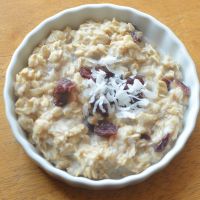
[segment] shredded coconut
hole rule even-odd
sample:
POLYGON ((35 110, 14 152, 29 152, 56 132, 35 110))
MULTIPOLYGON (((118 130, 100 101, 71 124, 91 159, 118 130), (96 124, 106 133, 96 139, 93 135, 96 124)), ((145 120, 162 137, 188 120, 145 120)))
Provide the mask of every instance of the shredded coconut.
POLYGON ((104 66, 108 66, 114 64, 118 62, 120 62, 120 60, 116 59, 118 58, 110 55, 105 56, 107 57, 102 57, 98 62, 99 65, 104 66))
MULTIPOLYGON (((149 104, 149 100, 145 97, 143 98, 139 97, 139 94, 148 91, 150 94, 151 92, 146 89, 145 84, 143 85, 138 79, 134 79, 134 83, 133 84, 126 84, 127 80, 122 79, 120 75, 116 74, 112 77, 106 78, 106 71, 93 69, 91 70, 93 79, 84 80, 84 84, 87 88, 84 93, 85 96, 89 97, 89 103, 93 103, 93 113, 95 113, 98 107, 104 114, 106 111, 103 105, 106 104, 108 109, 108 114, 115 112, 117 117, 122 118, 133 118, 136 112, 134 111, 145 107, 149 104), (126 85, 127 85, 127 89, 124 89, 126 85)), ((134 78, 134 76, 130 77, 134 78)))

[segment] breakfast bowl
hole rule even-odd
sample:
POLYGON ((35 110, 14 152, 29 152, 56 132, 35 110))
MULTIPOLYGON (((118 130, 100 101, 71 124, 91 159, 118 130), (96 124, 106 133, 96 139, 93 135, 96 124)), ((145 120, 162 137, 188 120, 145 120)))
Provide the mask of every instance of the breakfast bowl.
MULTIPOLYGON (((65 182, 70 185, 91 189, 110 189, 121 188, 131 184, 135 184, 140 182, 167 166, 174 157, 182 150, 194 128, 199 109, 199 83, 194 63, 186 49, 182 43, 169 28, 164 25, 154 18, 146 14, 132 8, 108 4, 90 4, 68 9, 61 12, 45 20, 29 33, 14 53, 7 71, 4 92, 4 97, 7 117, 13 133, 16 139, 22 146, 28 156, 50 175, 65 182), (171 82, 179 87, 179 93, 181 88, 188 98, 187 108, 182 119, 183 123, 183 127, 173 145, 155 162, 147 165, 142 169, 133 174, 129 173, 121 176, 113 175, 112 171, 110 176, 99 178, 95 175, 88 175, 85 177, 72 169, 68 168, 70 172, 62 170, 63 166, 66 168, 65 162, 54 163, 50 158, 45 159, 49 154, 35 147, 31 141, 27 136, 27 130, 32 129, 32 125, 29 125, 27 129, 23 130, 20 126, 25 127, 32 121, 24 121, 20 124, 17 116, 27 104, 21 102, 16 103, 17 98, 16 94, 16 76, 27 64, 34 67, 35 63, 33 59, 35 55, 29 58, 33 51, 36 53, 39 51, 33 49, 49 35, 52 30, 62 30, 67 26, 76 29, 87 20, 92 20, 91 25, 96 21, 102 21, 106 19, 109 24, 111 19, 113 24, 121 24, 117 21, 127 22, 129 28, 133 31, 136 29, 144 33, 144 41, 151 44, 162 54, 169 55, 176 63, 180 64, 180 71, 183 73, 182 82, 169 79, 164 79, 160 84, 166 83, 165 87, 166 93, 168 87, 171 82), (14 107, 21 106, 20 109, 14 107)), ((68 92, 72 90, 72 85, 70 81, 62 81, 58 83, 58 89, 53 91, 55 105, 59 107, 54 113, 58 118, 58 111, 64 102, 57 102, 58 96, 57 90, 60 90, 60 83, 64 84, 68 87, 68 92)), ((89 84, 93 81, 93 85, 100 79, 97 75, 106 77, 109 69, 99 68, 89 72, 89 75, 94 72, 96 77, 92 77, 89 84)), ((129 44, 136 49, 139 47, 135 44, 140 42, 140 33, 134 31, 131 36, 121 37, 128 40, 133 36, 134 43, 129 44)), ((145 95, 145 84, 142 76, 135 75, 133 84, 137 83, 145 95)), ((162 142, 154 149, 158 152, 164 149, 167 145, 170 136, 167 134, 162 138, 162 142)), ((143 105, 147 103, 142 96, 140 92, 134 98, 134 103, 143 101, 143 105)), ((41 130, 48 125, 48 118, 45 122, 44 120, 37 121, 41 130)), ((105 84, 112 84, 114 73, 109 71, 110 77, 106 80, 105 84)), ((88 71, 84 67, 82 76, 88 79, 88 71)), ((118 76, 115 86, 119 82, 123 85, 125 80, 118 76)), ((125 83, 123 90, 131 89, 131 84, 125 83)), ((74 131, 78 129, 82 130, 84 126, 78 126, 72 130, 74 131)), ((96 131, 100 134, 115 134, 112 132, 100 132, 96 131)), ((39 104, 46 105, 43 101, 36 105, 36 110, 39 109, 39 104)), ((78 48, 77 55, 85 53, 78 48)), ((51 60, 56 60, 55 54, 52 53, 51 60)), ((174 66, 179 70, 178 66, 170 62, 170 67, 174 66)), ((37 134, 35 134, 35 140, 41 141, 37 134)), ((149 135, 143 135, 145 140, 149 140, 149 135)), ((131 141, 134 141, 136 137, 141 137, 137 133, 131 141)), ((43 53, 49 55, 45 48, 43 48, 43 53)), ((109 62, 113 63, 113 57, 109 57, 109 62)), ((155 52, 151 47, 148 53, 155 52)), ((28 78, 30 73, 23 71, 28 78)), ((117 105, 117 108, 123 109, 124 105, 122 106, 117 105)), ((101 107, 99 103, 99 108, 105 111, 105 107, 101 107)), ((101 124, 98 124, 96 130, 101 128, 101 124)), ((101 63, 105 64, 106 61, 100 59, 101 63)), ((93 98, 92 102, 94 107, 96 103, 93 98)), ((135 155, 135 150, 128 152, 135 155)), ((17 92, 18 97, 24 93, 17 92)), ((52 37, 48 40, 51 42, 55 37, 52 37)), ((123 94, 129 95, 129 93, 123 91, 123 94)), ((152 59, 156 60, 157 56, 153 56, 152 59)), ((83 140, 89 139, 87 135, 83 140)), ((121 163, 123 156, 119 157, 121 163)), ((94 63, 94 58, 89 61, 94 63)), ((21 77, 17 76, 17 81, 21 77)), ((175 99, 180 98, 175 95, 175 99)), ((116 104, 121 99, 117 99, 116 104)), ((179 110, 176 115, 180 115, 179 110)), ((88 150, 88 155, 92 152, 88 150)), ((104 47, 99 46, 100 50, 104 47)), ((35 129, 39 130, 38 125, 35 129)), ((67 156, 69 151, 65 152, 67 156)), ((88 27, 88 23, 84 26, 88 27)), ((35 90, 31 92, 37 93, 35 90)), ((146 91, 146 95, 150 94, 146 91)), ((169 108, 171 113, 173 110, 169 108)), ((69 146, 73 149, 73 145, 69 146)), ((73 110, 76 110, 76 105, 73 110)), ((181 106, 180 110, 184 109, 181 106)), ((142 104, 137 107, 140 108, 142 104)), ((111 172, 113 166, 111 165, 111 172)), ((48 88, 46 90, 52 90, 48 88)))

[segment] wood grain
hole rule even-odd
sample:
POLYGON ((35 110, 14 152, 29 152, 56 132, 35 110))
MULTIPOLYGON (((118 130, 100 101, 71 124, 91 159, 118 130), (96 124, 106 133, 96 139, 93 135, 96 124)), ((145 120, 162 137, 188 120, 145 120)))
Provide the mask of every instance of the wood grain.
MULTIPOLYGON (((10 61, 12 54, 27 33, 46 18, 64 9, 82 4, 91 3, 101 3, 101 1, 89 0, 75 0, 71 1, 61 0, 17 0, 0 0, 0 98, 1 102, 0 107, 0 200, 44 200, 65 199, 69 200, 73 199, 77 200, 104 199, 114 200, 116 199, 123 200, 127 199, 156 200, 200 200, 200 194, 200 120, 198 120, 196 127, 184 150, 171 162, 169 166, 160 172, 154 175, 145 182, 119 190, 111 191, 90 191, 82 189, 73 188, 53 179, 47 175, 29 159, 12 135, 5 116, 2 93, 4 84, 5 72, 10 61)), ((123 5, 130 6, 150 14, 154 16, 171 28, 185 44, 197 65, 198 75, 200 72, 200 22, 200 0, 166 0, 132 0, 113 0, 108 2, 123 5)))

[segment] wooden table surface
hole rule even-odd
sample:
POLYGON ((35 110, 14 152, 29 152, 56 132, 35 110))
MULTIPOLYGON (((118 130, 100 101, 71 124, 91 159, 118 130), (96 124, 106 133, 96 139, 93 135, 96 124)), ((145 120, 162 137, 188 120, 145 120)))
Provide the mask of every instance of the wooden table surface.
MULTIPOLYGON (((9 127, 5 116, 2 91, 3 91, 5 72, 10 61, 12 54, 25 36, 25 35, 46 18, 64 9, 87 3, 99 3, 102 1, 80 0, 16 0, 0 0, 0 97, 1 102, 0 107, 0 200, 68 200, 75 199, 73 200, 107 199, 112 200, 116 199, 123 200, 127 199, 154 200, 200 200, 200 120, 198 120, 196 127, 184 150, 172 161, 168 167, 151 177, 145 182, 119 190, 111 191, 90 191, 82 189, 73 188, 50 177, 34 163, 29 158, 24 152, 21 147, 15 140, 9 127)), ((185 44, 192 56, 197 66, 198 75, 200 72, 200 0, 132 0, 114 0, 108 2, 133 7, 154 16, 171 28, 185 44)))

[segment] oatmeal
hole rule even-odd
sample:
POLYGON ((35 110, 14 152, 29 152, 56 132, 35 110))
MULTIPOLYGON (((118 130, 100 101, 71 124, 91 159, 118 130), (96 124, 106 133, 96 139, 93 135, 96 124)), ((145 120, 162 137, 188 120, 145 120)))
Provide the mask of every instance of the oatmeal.
POLYGON ((46 159, 59 169, 65 170, 73 176, 82 176, 92 179, 112 178, 117 179, 132 174, 139 173, 151 165, 159 161, 172 147, 182 129, 184 113, 189 99, 190 90, 182 81, 180 66, 167 56, 160 55, 158 51, 145 41, 140 31, 131 24, 114 20, 106 20, 102 22, 88 21, 84 23, 76 30, 66 27, 63 31, 55 30, 34 49, 28 60, 28 66, 24 68, 16 75, 15 92, 17 98, 15 108, 19 123, 25 132, 30 141, 46 159))

